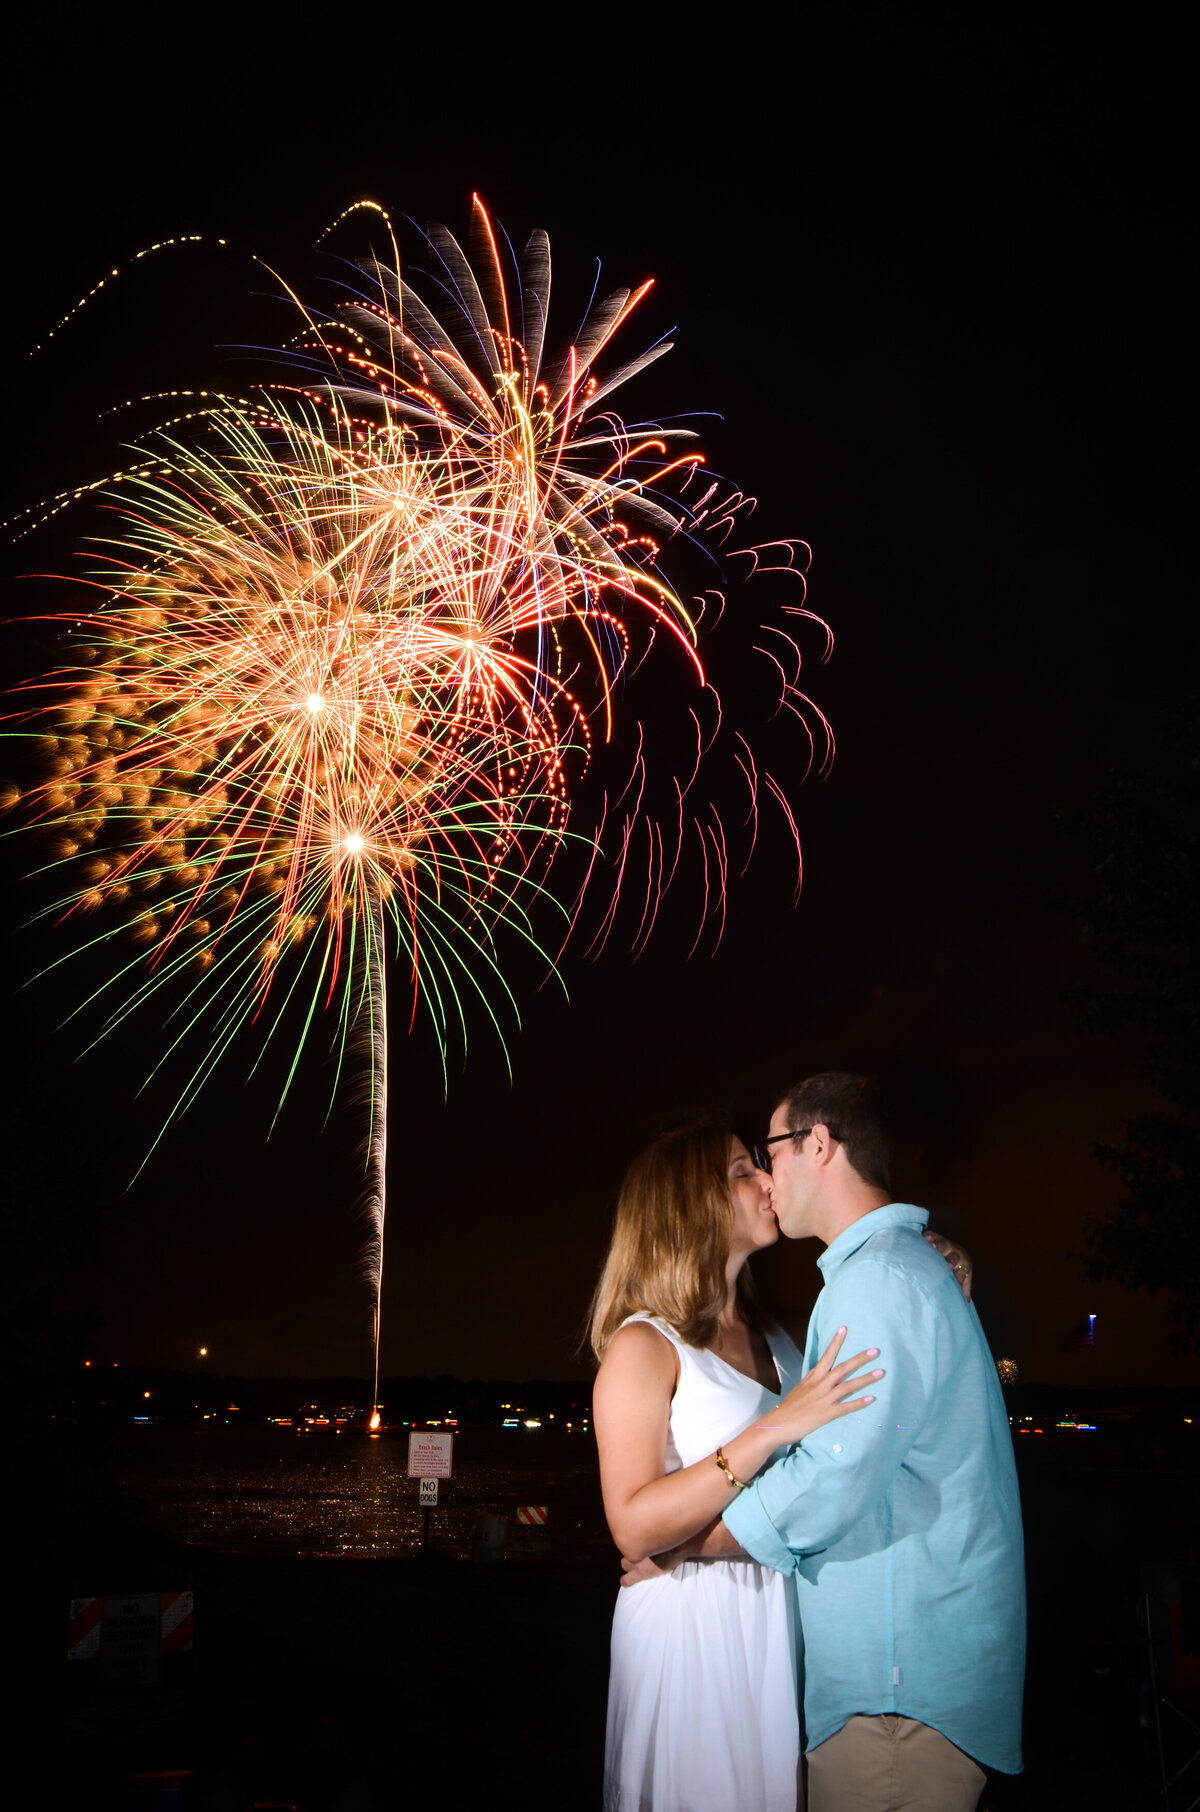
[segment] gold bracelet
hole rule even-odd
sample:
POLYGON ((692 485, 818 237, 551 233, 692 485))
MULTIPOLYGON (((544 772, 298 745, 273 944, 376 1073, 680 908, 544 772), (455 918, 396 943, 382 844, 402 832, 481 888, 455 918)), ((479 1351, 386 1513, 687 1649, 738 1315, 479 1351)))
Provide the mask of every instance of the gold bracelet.
POLYGON ((715 1462, 717 1466, 725 1475, 731 1487, 739 1489, 747 1489, 746 1484, 735 1476, 725 1459, 722 1448, 718 1447, 715 1457, 715 1462))

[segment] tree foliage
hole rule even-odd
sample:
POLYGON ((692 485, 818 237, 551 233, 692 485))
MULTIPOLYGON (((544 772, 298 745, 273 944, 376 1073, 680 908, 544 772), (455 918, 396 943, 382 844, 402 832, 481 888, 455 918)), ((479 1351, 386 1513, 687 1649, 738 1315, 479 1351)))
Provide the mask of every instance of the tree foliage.
POLYGON ((1114 973, 1114 986, 1087 997, 1091 1022, 1114 1035, 1131 1030, 1141 1038, 1141 1070, 1161 1098, 1160 1109, 1128 1122, 1121 1142, 1096 1146, 1093 1156, 1121 1179, 1122 1195, 1112 1215, 1085 1221, 1089 1276, 1113 1278, 1128 1288, 1168 1292, 1174 1352, 1200 1347, 1200 945, 1200 707, 1197 702, 1165 740, 1161 770, 1122 777, 1083 822, 1096 890, 1081 914, 1102 958, 1114 973))

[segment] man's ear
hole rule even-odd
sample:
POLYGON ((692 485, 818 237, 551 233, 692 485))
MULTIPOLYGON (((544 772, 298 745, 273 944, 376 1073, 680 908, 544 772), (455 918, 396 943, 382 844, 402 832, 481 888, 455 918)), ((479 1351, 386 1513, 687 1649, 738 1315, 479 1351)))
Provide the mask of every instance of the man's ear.
POLYGON ((820 1166, 826 1166, 835 1154, 836 1146, 825 1123, 818 1122, 813 1125, 810 1138, 817 1142, 813 1154, 815 1162, 820 1166))

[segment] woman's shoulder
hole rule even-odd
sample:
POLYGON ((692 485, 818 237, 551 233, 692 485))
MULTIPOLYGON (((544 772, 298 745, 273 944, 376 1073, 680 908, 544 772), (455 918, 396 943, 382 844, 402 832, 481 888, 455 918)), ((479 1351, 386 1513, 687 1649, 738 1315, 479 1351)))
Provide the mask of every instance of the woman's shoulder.
POLYGON ((614 1333, 610 1342, 610 1350, 619 1341, 626 1350, 635 1351, 639 1349, 661 1351, 666 1342, 678 1352, 685 1344, 678 1332, 665 1320, 647 1311, 639 1311, 625 1319, 614 1333))
POLYGON ((628 1317, 613 1334, 604 1356, 601 1369, 611 1373, 631 1366, 641 1370, 649 1366, 673 1377, 677 1375, 679 1362, 677 1356, 683 1344, 671 1325, 647 1312, 642 1311, 628 1317))

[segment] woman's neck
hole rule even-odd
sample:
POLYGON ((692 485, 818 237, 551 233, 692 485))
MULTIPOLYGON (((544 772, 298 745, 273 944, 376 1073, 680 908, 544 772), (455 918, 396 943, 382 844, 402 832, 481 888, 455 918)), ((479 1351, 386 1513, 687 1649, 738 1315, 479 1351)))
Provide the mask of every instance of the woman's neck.
POLYGON ((727 1267, 725 1302, 718 1316, 719 1327, 726 1331, 731 1331, 744 1325, 744 1318, 739 1307, 737 1286, 740 1275, 746 1261, 744 1256, 731 1258, 727 1267))
POLYGON ((730 1285, 725 1302, 717 1317, 718 1337, 724 1336, 738 1332, 746 1325, 737 1300, 735 1287, 730 1285))

